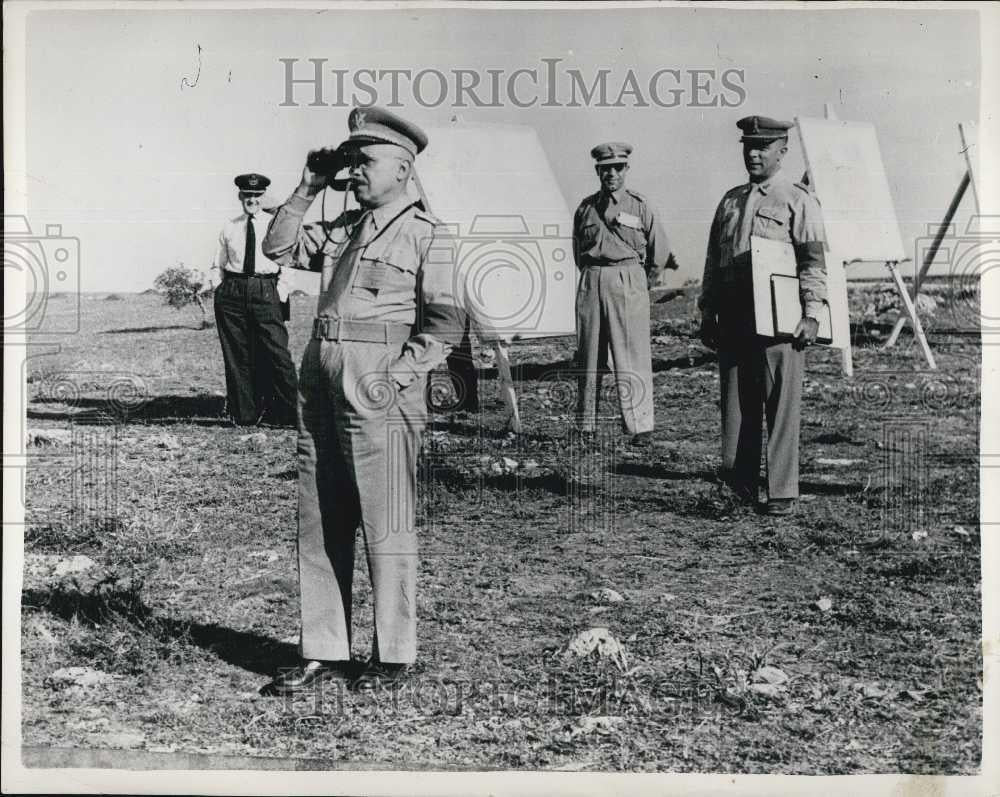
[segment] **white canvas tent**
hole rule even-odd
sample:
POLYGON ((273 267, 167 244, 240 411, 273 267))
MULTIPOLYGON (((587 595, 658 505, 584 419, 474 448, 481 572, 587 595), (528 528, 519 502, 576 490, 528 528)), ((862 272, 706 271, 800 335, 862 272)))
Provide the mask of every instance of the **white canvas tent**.
POLYGON ((457 121, 449 127, 428 129, 430 144, 419 159, 411 192, 425 201, 429 210, 447 224, 454 239, 457 274, 456 294, 463 295, 479 339, 494 343, 502 396, 508 408, 510 428, 519 433, 521 425, 506 346, 510 340, 575 334, 576 269, 572 253, 572 218, 534 128, 516 125, 468 125, 457 121))
POLYGON ((911 299, 907 292, 898 267, 906 258, 875 129, 871 123, 799 117, 796 121, 804 152, 810 183, 821 203, 828 244, 827 283, 833 330, 833 346, 844 350, 844 371, 850 376, 853 372, 845 267, 855 262, 882 262, 890 273, 929 365, 933 370, 936 366, 911 299))
POLYGON ((460 284, 482 340, 506 340, 575 334, 576 270, 572 255, 572 218, 538 137, 532 127, 513 125, 470 125, 458 122, 446 128, 427 129, 430 145, 417 161, 418 180, 411 188, 415 195, 422 191, 431 211, 447 225, 455 239, 460 284))

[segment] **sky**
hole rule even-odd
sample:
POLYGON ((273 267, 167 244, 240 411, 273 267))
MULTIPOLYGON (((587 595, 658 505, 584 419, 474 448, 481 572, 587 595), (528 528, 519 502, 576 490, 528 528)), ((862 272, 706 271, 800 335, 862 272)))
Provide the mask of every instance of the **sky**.
MULTIPOLYGON (((334 102, 334 70, 344 70, 347 90, 359 70, 471 70, 486 80, 487 70, 546 69, 542 59, 556 59, 563 94, 573 69, 589 82, 605 68, 613 99, 631 69, 649 106, 636 107, 634 94, 620 107, 565 107, 516 107, 508 95, 495 107, 454 108, 454 90, 435 105, 436 82, 425 82, 423 106, 405 89, 397 112, 426 127, 447 125, 456 114, 467 123, 531 125, 537 131, 569 209, 598 187, 589 149, 603 140, 624 140, 635 146, 628 185, 646 196, 659 213, 682 269, 669 277, 672 286, 700 276, 712 213, 725 190, 746 180, 735 122, 744 115, 821 116, 828 102, 839 119, 874 123, 903 239, 907 248, 942 216, 964 170, 956 123, 977 119, 980 84, 979 20, 976 10, 838 8, 773 10, 705 7, 517 9, 197 10, 45 11, 31 13, 27 27, 27 204, 29 221, 36 233, 53 223, 80 241, 80 288, 96 292, 145 290, 164 268, 179 263, 204 269, 211 263, 222 222, 240 212, 232 177, 253 170, 272 177, 269 200, 279 204, 295 187, 307 149, 344 139, 349 107, 311 106, 312 88, 295 87, 296 106, 285 106, 285 65, 278 59, 297 59, 296 76, 311 75, 310 59, 325 59, 324 101, 334 102), (742 70, 739 92, 721 90, 718 76, 708 93, 720 100, 715 107, 694 107, 700 96, 690 89, 690 71, 742 70), (677 107, 659 107, 647 97, 650 77, 664 69, 680 70, 684 94, 677 107)), ((802 156, 795 141, 785 166, 795 176, 802 174, 802 156)), ((501 163, 506 154, 484 145, 483 162, 501 163)), ((301 273, 295 284, 312 293, 316 277, 301 273)), ((388 82, 379 81, 379 104, 391 100, 388 82)), ((967 200, 957 219, 962 229, 971 210, 967 200)), ((527 86, 514 99, 541 95, 527 86)))

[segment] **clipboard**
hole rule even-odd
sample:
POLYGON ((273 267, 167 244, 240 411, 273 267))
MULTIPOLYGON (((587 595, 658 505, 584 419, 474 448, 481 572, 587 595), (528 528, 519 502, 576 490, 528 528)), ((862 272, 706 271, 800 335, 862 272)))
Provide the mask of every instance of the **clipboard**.
MULTIPOLYGON (((799 281, 797 277, 774 273, 771 277, 771 305, 773 313, 774 338, 792 338, 796 327, 802 317, 799 289, 799 281)), ((833 342, 831 310, 828 303, 824 302, 818 320, 819 328, 815 343, 829 345, 833 342)))
MULTIPOLYGON (((779 339, 792 339, 795 327, 802 318, 802 309, 794 250, 791 243, 751 236, 751 259, 755 323, 757 335, 779 339)), ((828 303, 824 301, 816 344, 832 345, 832 314, 828 303)))

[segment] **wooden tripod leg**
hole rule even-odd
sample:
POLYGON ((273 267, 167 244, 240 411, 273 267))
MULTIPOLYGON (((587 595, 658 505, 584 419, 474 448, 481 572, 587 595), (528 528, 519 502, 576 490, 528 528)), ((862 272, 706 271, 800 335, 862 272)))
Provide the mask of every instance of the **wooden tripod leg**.
POLYGON ((902 329, 905 325, 907 318, 906 314, 901 312, 896 321, 889 337, 884 345, 885 349, 894 346, 902 329))
POLYGON ((842 370, 844 375, 848 377, 853 377, 853 358, 851 342, 849 337, 848 345, 841 350, 842 358, 842 370))
MULTIPOLYGON (((887 266, 892 276, 903 305, 906 316, 901 319, 908 317, 913 327, 915 337, 920 343, 924 355, 930 369, 936 370, 936 364, 923 330, 912 299, 909 295, 898 268, 898 263, 888 261, 887 266)), ((886 346, 891 345, 887 342, 886 346)))
MULTIPOLYGON (((943 239, 948 232, 952 221, 966 190, 971 182, 971 171, 967 170, 963 176, 932 242, 914 279, 913 294, 914 302, 919 292, 920 286, 935 258, 943 239)), ((890 347, 895 344, 906 321, 906 315, 901 312, 884 347, 890 347)))
POLYGON ((516 394, 511 373, 510 363, 507 348, 503 341, 497 339, 494 343, 494 348, 500 384, 500 393, 508 412, 507 423, 510 430, 516 433, 521 433, 522 428, 516 394))

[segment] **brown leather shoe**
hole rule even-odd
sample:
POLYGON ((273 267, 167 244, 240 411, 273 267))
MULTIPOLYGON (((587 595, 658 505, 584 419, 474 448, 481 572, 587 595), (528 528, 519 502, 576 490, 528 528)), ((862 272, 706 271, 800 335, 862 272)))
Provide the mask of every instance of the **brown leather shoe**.
POLYGON ((341 662, 310 660, 302 662, 297 668, 283 671, 269 684, 261 692, 266 694, 287 695, 312 689, 322 683, 339 680, 349 681, 353 674, 351 670, 351 662, 339 661, 341 662))

